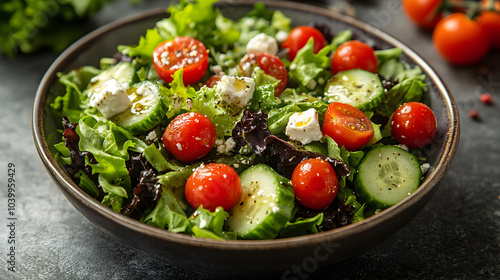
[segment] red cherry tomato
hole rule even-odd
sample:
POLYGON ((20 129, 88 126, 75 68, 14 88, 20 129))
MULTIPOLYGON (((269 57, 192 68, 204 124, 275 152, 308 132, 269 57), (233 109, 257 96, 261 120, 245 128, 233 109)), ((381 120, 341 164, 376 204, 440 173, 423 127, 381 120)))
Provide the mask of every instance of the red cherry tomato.
POLYGON ((420 27, 430 29, 434 27, 438 22, 441 18, 442 14, 438 12, 442 2, 441 0, 403 0, 402 2, 403 8, 407 16, 411 20, 420 27))
POLYGON ((238 66, 241 73, 246 76, 251 76, 252 73, 255 66, 257 66, 263 70, 266 74, 270 75, 279 80, 278 84, 275 88, 275 95, 277 96, 281 94, 286 87, 288 74, 285 66, 283 62, 276 56, 271 54, 263 53, 251 53, 244 56, 240 61, 238 66))
POLYGON ((354 40, 343 43, 339 46, 335 52, 332 58, 332 70, 334 74, 342 71, 359 68, 373 73, 376 73, 378 69, 378 61, 375 55, 373 48, 364 43, 359 41, 354 40))
POLYGON ((193 112, 182 114, 173 119, 164 132, 162 137, 162 141, 167 150, 179 160, 185 162, 189 162, 202 157, 208 153, 214 147, 216 136, 216 131, 212 122, 205 116, 201 114, 193 112))
POLYGON ((409 102, 400 106, 395 112, 392 118, 391 124, 391 128, 393 135, 398 142, 412 148, 421 148, 431 143, 436 134, 437 128, 437 124, 435 116, 432 110, 424 104, 419 102, 409 102))
POLYGON ((343 146, 348 150, 356 150, 364 146, 371 138, 373 134, 373 128, 371 123, 367 116, 360 110, 348 104, 334 102, 330 104, 327 109, 325 116, 325 120, 323 124, 323 133, 335 140, 339 147, 343 146))
POLYGON ((316 158, 305 160, 298 164, 292 175, 292 183, 297 201, 305 207, 313 209, 322 209, 331 204, 337 195, 338 187, 338 178, 333 168, 329 163, 322 159, 316 158))
POLYGON ((286 40, 282 44, 282 48, 288 49, 288 56, 291 62, 294 59, 298 51, 306 45, 311 36, 314 40, 314 53, 318 53, 321 49, 325 47, 326 43, 323 34, 317 29, 313 27, 307 26, 299 26, 292 29, 289 34, 286 40))
MULTIPOLYGON (((500 49, 500 1, 495 1, 493 8, 496 12, 490 11, 486 11, 481 13, 477 19, 478 24, 482 26, 490 35, 491 43, 491 47, 495 49, 500 49)), ((480 4, 482 8, 486 9, 490 9, 490 0, 483 0, 480 4)))
POLYGON ((490 48, 490 40, 489 35, 477 22, 470 20, 464 13, 454 13, 442 19, 436 26, 433 33, 433 41, 436 48, 443 57, 452 63, 460 65, 465 65, 473 63, 484 57, 490 48))
MULTIPOLYGON (((418 26, 425 29, 431 29, 435 27, 435 26, 443 16, 443 14, 440 10, 443 6, 443 0, 403 0, 402 2, 403 8, 408 18, 418 26)), ((456 12, 463 11, 463 8, 456 8, 451 10, 456 12)), ((452 0, 450 2, 460 2, 463 0, 452 0)), ((446 7, 447 11, 451 8, 446 7)))
POLYGON ((185 197, 189 205, 196 209, 201 205, 206 209, 213 211, 220 206, 227 210, 233 207, 239 201, 241 194, 241 184, 240 179, 236 171, 226 164, 218 163, 212 163, 198 167, 189 177, 185 186, 185 197))
POLYGON ((178 69, 183 69, 183 81, 185 85, 191 84, 196 82, 202 78, 208 68, 208 53, 206 48, 203 43, 195 39, 187 37, 176 37, 175 39, 163 42, 158 45, 153 52, 153 64, 157 73, 162 79, 168 83, 172 82, 172 76, 178 69))
MULTIPOLYGON (((477 19, 477 22, 489 35, 491 43, 491 47, 495 49, 500 49, 500 9, 499 7, 497 12, 489 11, 485 11, 481 13, 477 19)), ((500 2, 496 2, 499 4, 500 7, 500 3, 500 2)))
POLYGON ((217 83, 223 76, 218 74, 214 75, 212 75, 205 83, 206 86, 210 88, 213 88, 217 83))

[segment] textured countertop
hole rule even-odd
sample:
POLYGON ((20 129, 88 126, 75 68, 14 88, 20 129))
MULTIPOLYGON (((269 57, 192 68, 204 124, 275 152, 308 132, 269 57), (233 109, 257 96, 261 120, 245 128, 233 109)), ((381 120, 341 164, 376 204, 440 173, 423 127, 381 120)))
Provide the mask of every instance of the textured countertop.
MULTIPOLYGON (((432 45, 431 33, 417 29, 404 17, 399 0, 379 1, 353 1, 358 18, 382 29, 402 41, 421 54, 442 77, 455 98, 461 119, 461 140, 455 159, 435 196, 423 211, 404 228, 383 242, 361 255, 332 266, 321 268, 312 275, 261 277, 255 279, 389 279, 500 279, 500 109, 500 52, 492 53, 478 65, 467 67, 455 67, 448 64, 437 54, 432 45), (488 106, 479 102, 478 97, 484 92, 492 93, 495 104, 488 106), (481 121, 473 120, 467 115, 470 109, 478 109, 481 121)), ((32 55, 24 55, 11 59, 0 56, 0 162, 0 225, 0 279, 253 279, 245 276, 215 276, 183 270, 153 260, 121 244, 95 227, 73 208, 52 182, 36 152, 31 133, 31 112, 36 89, 43 75, 57 55, 48 50, 32 55), (9 164, 15 165, 16 197, 15 229, 9 227, 13 221, 8 219, 7 176, 9 164), (17 272, 7 272, 11 231, 15 234, 17 272)), ((108 5, 91 20, 89 27, 97 27, 122 17, 153 8, 167 6, 169 1, 146 0, 132 7, 129 1, 121 0, 108 5)), ((320 1, 317 5, 334 6, 327 1, 320 1)))

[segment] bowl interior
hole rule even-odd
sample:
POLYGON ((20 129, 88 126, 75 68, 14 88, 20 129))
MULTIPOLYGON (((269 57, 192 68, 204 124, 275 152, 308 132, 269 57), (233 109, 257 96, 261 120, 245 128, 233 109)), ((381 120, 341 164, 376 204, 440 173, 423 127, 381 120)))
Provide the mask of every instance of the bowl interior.
MULTIPOLYGON (((136 44, 141 36, 159 20, 166 16, 165 9, 158 9, 132 16, 105 26, 89 34, 68 48, 52 65, 42 80, 35 99, 33 114, 33 132, 37 149, 42 160, 55 183, 74 207, 97 226, 126 244, 153 257, 178 266, 187 266, 194 261, 201 264, 197 269, 213 272, 258 272, 281 271, 311 256, 320 248, 330 253, 327 259, 321 261, 322 265, 340 261, 367 249, 402 227, 423 208, 436 190, 436 186, 450 164, 458 145, 459 121, 456 107, 452 97, 439 77, 429 65, 413 51, 394 38, 371 26, 352 18, 327 9, 291 2, 266 2, 267 8, 281 10, 284 14, 292 18, 294 25, 307 25, 314 21, 328 26, 335 32, 351 28, 358 39, 382 49, 386 48, 399 47, 404 50, 402 58, 411 65, 419 65, 426 75, 430 93, 424 97, 435 113, 438 123, 438 131, 434 142, 424 149, 432 167, 427 174, 420 188, 412 195, 400 203, 382 212, 363 221, 331 231, 313 235, 275 240, 251 241, 221 241, 197 238, 173 233, 146 225, 116 213, 100 204, 84 192, 75 184, 62 167, 58 165, 52 154, 53 144, 60 141, 59 125, 61 121, 53 118, 47 107, 57 96, 64 94, 64 88, 57 83, 57 72, 66 72, 73 68, 85 65, 98 66, 100 57, 112 57, 116 51, 116 46, 122 44, 136 44)), ((238 19, 252 9, 253 1, 238 1, 238 4, 222 3, 218 4, 224 15, 233 19, 238 19)))

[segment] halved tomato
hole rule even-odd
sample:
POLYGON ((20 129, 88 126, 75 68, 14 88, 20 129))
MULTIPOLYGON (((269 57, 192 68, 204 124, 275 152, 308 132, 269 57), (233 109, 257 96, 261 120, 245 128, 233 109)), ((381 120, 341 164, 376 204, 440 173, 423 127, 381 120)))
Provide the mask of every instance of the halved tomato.
POLYGON ((200 80, 204 75, 208 67, 208 53, 206 48, 203 43, 193 38, 187 37, 176 37, 175 39, 163 42, 158 45, 153 52, 153 64, 157 73, 165 82, 170 83, 173 79, 172 75, 178 70, 183 69, 183 81, 185 85, 194 83, 200 80))
POLYGON ((370 120, 368 118, 362 111, 348 104, 335 102, 329 105, 325 115, 325 120, 323 126, 323 133, 335 140, 339 147, 343 146, 348 150, 356 150, 364 146, 371 138, 373 134, 373 127, 370 120))

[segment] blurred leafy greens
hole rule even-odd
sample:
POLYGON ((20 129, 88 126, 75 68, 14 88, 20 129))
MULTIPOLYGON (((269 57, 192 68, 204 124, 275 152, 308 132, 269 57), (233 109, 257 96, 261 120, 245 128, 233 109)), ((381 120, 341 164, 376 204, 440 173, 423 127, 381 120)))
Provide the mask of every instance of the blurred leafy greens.
MULTIPOLYGON (((88 18, 102 9, 104 5, 113 0, 2 0, 0 4, 0 51, 9 57, 13 57, 20 53, 33 53, 42 48, 50 48, 59 53, 80 37, 86 32, 81 26, 81 22, 88 18)), ((142 0, 129 0, 134 4, 142 0)))

